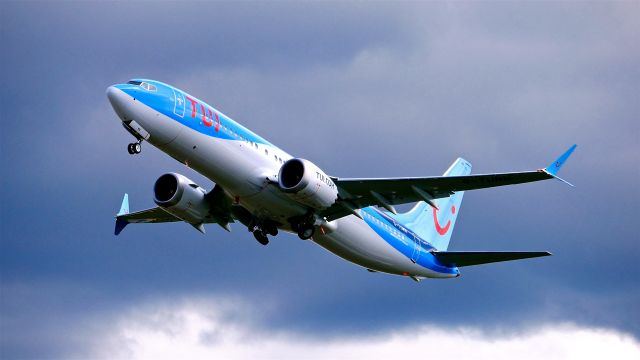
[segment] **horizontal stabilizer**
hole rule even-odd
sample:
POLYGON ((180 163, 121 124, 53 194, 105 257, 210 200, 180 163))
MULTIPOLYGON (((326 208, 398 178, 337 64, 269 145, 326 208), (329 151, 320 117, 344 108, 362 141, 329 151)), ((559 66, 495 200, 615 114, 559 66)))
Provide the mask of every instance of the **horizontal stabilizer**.
POLYGON ((538 257, 549 256, 553 254, 546 252, 454 252, 443 251, 439 252, 432 252, 438 261, 447 266, 455 266, 460 267, 477 265, 497 262, 517 260, 538 257))

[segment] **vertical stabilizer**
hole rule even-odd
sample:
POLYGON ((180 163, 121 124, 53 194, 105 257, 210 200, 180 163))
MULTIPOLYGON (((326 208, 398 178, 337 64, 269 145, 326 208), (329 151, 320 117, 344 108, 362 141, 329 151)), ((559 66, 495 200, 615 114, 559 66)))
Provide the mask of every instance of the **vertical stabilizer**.
MULTIPOLYGON (((405 213, 396 215, 393 217, 410 229, 423 239, 432 244, 437 250, 442 251, 447 249, 460 208, 464 192, 457 192, 449 197, 437 199, 433 201, 437 207, 437 210, 427 203, 423 201, 418 202, 411 210, 405 213)), ((442 176, 459 176, 470 175, 472 167, 470 163, 462 158, 458 158, 448 169, 442 176)))

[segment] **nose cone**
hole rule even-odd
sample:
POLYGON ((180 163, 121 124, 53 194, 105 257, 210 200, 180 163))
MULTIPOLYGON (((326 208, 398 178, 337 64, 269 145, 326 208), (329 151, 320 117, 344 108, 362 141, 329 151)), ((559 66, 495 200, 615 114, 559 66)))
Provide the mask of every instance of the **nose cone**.
POLYGON ((109 86, 106 90, 106 94, 110 101, 113 102, 114 97, 115 99, 116 90, 118 90, 115 86, 114 84, 113 86, 109 86))
POLYGON ((106 94, 114 110, 119 117, 123 120, 125 120, 124 116, 124 112, 126 108, 127 96, 122 90, 117 87, 117 85, 112 85, 114 86, 109 86, 106 90, 106 94))
POLYGON ((118 89, 116 85, 112 85, 114 86, 109 86, 106 90, 106 94, 110 102, 114 107, 119 104, 119 97, 123 94, 122 90, 118 89))

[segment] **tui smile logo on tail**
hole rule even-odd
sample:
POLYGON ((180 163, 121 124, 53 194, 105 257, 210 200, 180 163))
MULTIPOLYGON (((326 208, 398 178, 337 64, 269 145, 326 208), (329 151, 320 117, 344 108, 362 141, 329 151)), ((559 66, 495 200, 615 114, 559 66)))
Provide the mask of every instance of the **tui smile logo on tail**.
MULTIPOLYGON (((445 226, 443 227, 439 224, 437 216, 437 209, 433 208, 433 217, 436 230, 439 234, 443 236, 447 233, 449 229, 451 224, 451 220, 448 220, 445 226)), ((455 214, 456 210, 455 206, 451 206, 451 214, 455 214)))

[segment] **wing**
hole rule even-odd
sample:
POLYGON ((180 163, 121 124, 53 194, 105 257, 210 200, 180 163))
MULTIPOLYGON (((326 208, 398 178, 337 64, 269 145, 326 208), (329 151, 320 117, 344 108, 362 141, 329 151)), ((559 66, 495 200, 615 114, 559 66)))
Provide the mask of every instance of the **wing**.
MULTIPOLYGON (((173 215, 159 207, 152 208, 131 213, 129 211, 129 205, 128 194, 125 193, 120 210, 116 216, 116 221, 114 234, 118 236, 129 223, 155 223, 178 222, 183 220, 173 215)), ((217 223, 226 230, 230 231, 229 223, 234 222, 232 217, 225 207, 227 203, 223 202, 224 192, 220 187, 216 186, 207 196, 211 197, 213 202, 219 205, 225 209, 215 208, 216 212, 213 216, 205 218, 202 223, 198 224, 190 224, 199 231, 204 233, 204 228, 202 224, 217 223)))
MULTIPOLYGON (((425 177, 369 179, 333 179, 339 190, 338 202, 319 214, 331 221, 352 214, 359 215, 355 210, 369 206, 376 205, 382 206, 391 212, 395 213, 393 205, 419 201, 425 201, 435 208, 434 199, 447 197, 458 191, 463 191, 525 183, 556 178, 568 184, 557 176, 557 172, 576 147, 575 144, 547 168, 531 171, 487 174, 477 175, 425 177)), ((461 159, 457 160, 465 162, 461 159)))
POLYGON ((549 256, 552 254, 548 252, 434 252, 433 255, 442 263, 448 266, 455 266, 460 267, 477 265, 496 262, 510 261, 538 257, 549 256))
POLYGON ((129 212, 128 194, 125 193, 122 204, 121 209, 116 217, 116 220, 114 234, 118 236, 129 223, 153 223, 176 222, 182 220, 157 207, 148 209, 132 213, 129 212))
POLYGON ((151 209, 142 210, 137 212, 124 214, 116 216, 116 220, 126 221, 128 223, 158 223, 173 222, 182 221, 182 220, 161 209, 160 207, 150 208, 151 209))

